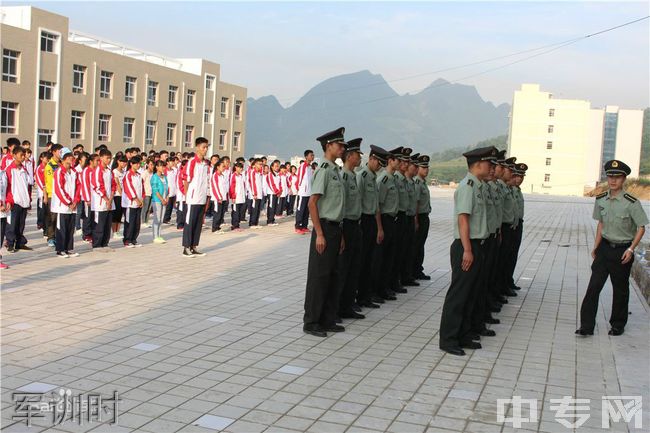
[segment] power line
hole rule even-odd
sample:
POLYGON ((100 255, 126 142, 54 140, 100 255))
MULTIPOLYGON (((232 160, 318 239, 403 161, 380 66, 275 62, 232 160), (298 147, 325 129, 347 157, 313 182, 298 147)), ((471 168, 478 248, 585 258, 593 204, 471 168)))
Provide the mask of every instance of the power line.
MULTIPOLYGON (((489 69, 464 77, 434 86, 430 86, 420 91, 425 91, 436 88, 455 83, 459 81, 478 76, 537 57, 578 42, 596 36, 649 19, 650 16, 645 16, 640 18, 589 34, 559 42, 495 57, 423 73, 398 78, 386 81, 384 80, 373 83, 333 91, 317 93, 309 96, 318 96, 348 92, 354 90, 366 88, 389 83, 397 82, 453 70, 462 69, 468 67, 500 60, 542 50, 547 50, 522 59, 489 69)), ((360 105, 398 97, 401 95, 393 95, 359 103, 352 105, 360 105)), ((300 98, 300 97, 283 98, 281 101, 287 101, 300 98)), ((330 108, 344 108, 345 106, 330 108)))

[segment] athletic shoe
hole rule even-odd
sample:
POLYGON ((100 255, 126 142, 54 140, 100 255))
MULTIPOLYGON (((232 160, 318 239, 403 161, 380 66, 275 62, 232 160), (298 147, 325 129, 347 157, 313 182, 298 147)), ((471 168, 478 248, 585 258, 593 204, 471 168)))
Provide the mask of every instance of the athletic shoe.
POLYGON ((9 266, 5 264, 0 262, 0 269, 9 269, 9 266))
POLYGON ((49 247, 55 247, 56 245, 54 240, 48 240, 47 243, 49 247))
POLYGON ((303 230, 304 229, 296 228, 295 231, 296 234, 301 234, 301 235, 305 233, 303 230))
POLYGON ((163 244, 167 242, 161 237, 157 237, 153 239, 153 242, 157 244, 163 244))
POLYGON ((79 255, 79 253, 72 251, 66 251, 66 255, 67 253, 69 257, 78 257, 79 255))
POLYGON ((206 256, 206 253, 201 252, 198 250, 192 247, 191 252, 194 256, 198 256, 201 257, 206 256))
POLYGON ((80 235, 82 234, 82 230, 80 229, 76 229, 75 231, 75 235, 80 235))
POLYGON ((183 257, 192 258, 194 258, 192 251, 186 248, 184 248, 183 253, 182 252, 183 257))
POLYGON ((130 243, 124 243, 124 247, 127 248, 135 248, 135 245, 130 243))
POLYGON ((272 222, 274 223, 268 223, 267 226, 277 226, 280 224, 276 222, 272 222))
POLYGON ((123 238, 123 234, 121 232, 117 231, 113 234, 113 238, 115 239, 119 239, 123 238))
POLYGON ((136 248, 141 248, 142 246, 142 244, 136 243, 131 244, 136 248))
POLYGON ((62 258, 69 258, 69 255, 66 253, 62 251, 61 252, 57 252, 56 255, 62 258))
POLYGON ((32 249, 31 247, 24 245, 20 246, 17 246, 16 249, 18 250, 33 251, 33 247, 32 249))

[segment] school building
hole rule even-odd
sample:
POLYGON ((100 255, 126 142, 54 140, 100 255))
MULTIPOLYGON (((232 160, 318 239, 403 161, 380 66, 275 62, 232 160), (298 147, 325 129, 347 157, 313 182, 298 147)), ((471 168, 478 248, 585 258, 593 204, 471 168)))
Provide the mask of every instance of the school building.
POLYGON ((246 99, 247 88, 221 81, 219 64, 202 59, 178 59, 148 52, 119 43, 69 29, 69 18, 30 6, 15 7, 0 7, 0 31, 3 62, 1 89, 1 121, 0 138, 3 144, 10 136, 28 140, 42 147, 50 140, 70 147, 80 142, 88 150, 105 143, 113 152, 128 147, 138 147, 146 150, 191 151, 195 137, 204 136, 211 142, 210 152, 235 158, 245 154, 246 99))

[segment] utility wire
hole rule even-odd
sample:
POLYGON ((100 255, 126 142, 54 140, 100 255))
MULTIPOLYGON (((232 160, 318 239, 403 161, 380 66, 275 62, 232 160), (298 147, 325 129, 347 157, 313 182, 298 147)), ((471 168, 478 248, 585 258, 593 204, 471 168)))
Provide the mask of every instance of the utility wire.
MULTIPOLYGON (((546 50, 545 51, 499 66, 474 74, 434 86, 429 86, 421 91, 440 87, 470 78, 478 76, 546 54, 589 38, 603 34, 620 28, 625 27, 650 18, 650 16, 646 16, 618 25, 585 35, 560 42, 520 51, 504 55, 450 67, 428 72, 407 76, 386 81, 385 80, 373 83, 333 91, 316 93, 309 96, 318 96, 341 93, 374 86, 417 78, 437 73, 460 69, 481 64, 500 60, 542 50, 546 50)), ((391 96, 380 98, 359 103, 353 105, 359 105, 398 97, 401 95, 391 95, 391 96)), ((295 97, 280 99, 283 101, 295 100, 301 97, 295 97)), ((344 106, 330 108, 343 108, 344 106)))

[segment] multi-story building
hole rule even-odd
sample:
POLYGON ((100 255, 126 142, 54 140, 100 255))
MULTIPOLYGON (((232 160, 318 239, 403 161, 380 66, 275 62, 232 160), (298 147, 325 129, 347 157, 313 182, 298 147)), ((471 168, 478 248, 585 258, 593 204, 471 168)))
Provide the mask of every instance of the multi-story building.
POLYGON ((615 158, 626 162, 632 169, 631 177, 638 177, 640 161, 643 110, 626 110, 613 106, 608 106, 604 109, 593 109, 589 101, 554 98, 551 93, 541 91, 538 84, 523 84, 520 90, 515 91, 510 119, 510 126, 508 142, 508 154, 516 156, 518 162, 525 162, 529 167, 522 188, 523 192, 581 196, 588 190, 592 189, 605 177, 601 167, 605 161, 615 158))
POLYGON ((113 152, 130 146, 147 150, 190 151, 197 136, 204 136, 211 142, 210 152, 235 157, 243 155, 245 147, 246 88, 220 81, 220 65, 203 59, 174 59, 71 30, 68 26, 68 18, 33 7, 0 7, 0 27, 3 62, 1 89, 1 124, 0 137, 3 143, 9 136, 29 140, 41 147, 50 140, 66 145, 83 144, 87 150, 105 143, 113 152))

